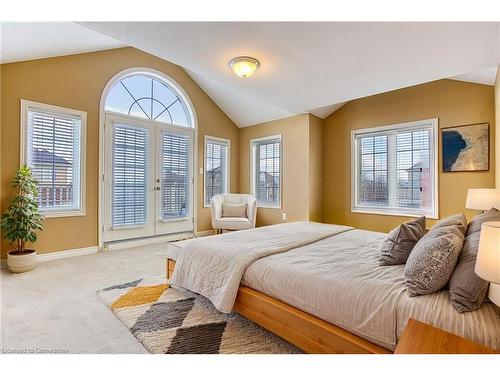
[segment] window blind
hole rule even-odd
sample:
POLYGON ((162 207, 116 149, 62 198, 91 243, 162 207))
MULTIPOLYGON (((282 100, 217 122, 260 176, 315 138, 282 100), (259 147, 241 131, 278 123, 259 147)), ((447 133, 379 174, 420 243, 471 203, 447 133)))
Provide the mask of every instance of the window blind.
POLYGON ((383 130, 363 131, 354 135, 354 175, 353 194, 355 198, 353 206, 354 210, 373 210, 383 213, 435 216, 435 172, 433 167, 436 156, 433 145, 434 129, 432 123, 423 121, 421 124, 412 126, 396 125, 383 130))
POLYGON ((112 179, 113 183, 112 192, 112 226, 144 225, 147 221, 147 200, 148 178, 148 164, 149 156, 148 141, 149 135, 147 130, 143 128, 120 124, 113 124, 113 133, 112 170, 112 179))
POLYGON ((211 139, 207 139, 205 145, 205 205, 209 205, 213 196, 227 193, 227 180, 228 144, 227 142, 220 141, 211 139))
POLYGON ((360 139, 360 164, 359 199, 362 202, 377 205, 387 205, 389 196, 388 185, 388 170, 387 135, 365 137, 360 139))
POLYGON ((190 171, 190 138, 186 135, 167 132, 162 132, 162 143, 161 166, 162 166, 161 197, 162 219, 164 220, 187 217, 188 213, 188 206, 190 191, 189 187, 190 171))
POLYGON ((258 140, 252 141, 254 158, 253 167, 254 189, 254 194, 258 203, 265 206, 276 207, 280 206, 281 159, 280 157, 281 139, 279 137, 271 139, 258 140))
POLYGON ((397 199, 397 205, 400 207, 407 207, 414 208, 429 207, 431 198, 430 175, 430 131, 425 129, 408 132, 401 132, 396 135, 397 161, 397 199))
POLYGON ((29 107, 27 111, 27 162, 39 184, 39 207, 42 212, 72 211, 81 209, 81 197, 80 192, 81 186, 81 159, 82 119, 78 116, 48 110, 29 107))

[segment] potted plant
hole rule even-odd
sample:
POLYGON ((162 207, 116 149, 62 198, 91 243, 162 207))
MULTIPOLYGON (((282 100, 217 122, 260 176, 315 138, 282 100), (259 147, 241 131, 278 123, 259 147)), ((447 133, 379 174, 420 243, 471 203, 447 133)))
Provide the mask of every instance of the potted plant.
POLYGON ((26 272, 32 270, 36 265, 37 256, 35 250, 26 249, 26 243, 34 243, 37 239, 36 231, 43 229, 42 222, 43 218, 38 209, 38 182, 33 178, 31 169, 26 166, 22 166, 16 173, 14 178, 11 183, 19 192, 12 200, 7 212, 2 215, 0 226, 6 239, 17 244, 16 249, 8 252, 7 264, 12 272, 17 273, 26 272))

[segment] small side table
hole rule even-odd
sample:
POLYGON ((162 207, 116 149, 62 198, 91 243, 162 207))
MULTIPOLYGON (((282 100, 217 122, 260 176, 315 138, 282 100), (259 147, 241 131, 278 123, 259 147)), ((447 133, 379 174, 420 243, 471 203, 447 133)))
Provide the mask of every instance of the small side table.
POLYGON ((394 354, 495 354, 496 351, 483 345, 477 344, 464 338, 437 328, 425 323, 413 319, 409 319, 408 323, 395 350, 394 354))

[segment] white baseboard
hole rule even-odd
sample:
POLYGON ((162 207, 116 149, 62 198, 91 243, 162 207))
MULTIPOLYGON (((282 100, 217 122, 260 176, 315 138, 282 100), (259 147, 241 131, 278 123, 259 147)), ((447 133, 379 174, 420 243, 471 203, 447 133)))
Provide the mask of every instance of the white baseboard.
MULTIPOLYGON (((130 240, 106 244, 107 248, 106 250, 118 250, 141 246, 145 246, 193 238, 194 234, 192 233, 179 233, 177 234, 159 236, 141 239, 130 240)), ((86 255, 97 253, 99 249, 97 245, 89 247, 65 250, 52 252, 50 253, 38 254, 37 259, 38 262, 44 262, 86 255)), ((203 237, 215 234, 213 230, 207 230, 205 231, 196 232, 195 237, 203 237)), ((7 263, 5 258, 0 261, 0 268, 7 268, 7 263)))
POLYGON ((43 262, 74 257, 86 255, 93 254, 98 252, 98 245, 89 247, 59 251, 48 253, 42 254, 38 254, 37 259, 38 262, 43 262))
POLYGON ((214 230, 208 230, 204 231, 196 232, 196 237, 202 237, 214 235, 214 230))
MULTIPOLYGON (((98 252, 98 245, 89 247, 57 251, 41 254, 37 254, 37 262, 45 262, 60 259, 70 258, 80 256, 86 255, 93 254, 98 252)), ((0 266, 2 268, 7 268, 7 263, 6 259, 2 259, 0 266)))
POLYGON ((194 236, 192 232, 187 232, 185 233, 179 233, 152 237, 136 239, 127 240, 116 242, 106 243, 103 250, 108 251, 121 250, 141 246, 147 246, 164 243, 181 240, 192 238, 194 236))

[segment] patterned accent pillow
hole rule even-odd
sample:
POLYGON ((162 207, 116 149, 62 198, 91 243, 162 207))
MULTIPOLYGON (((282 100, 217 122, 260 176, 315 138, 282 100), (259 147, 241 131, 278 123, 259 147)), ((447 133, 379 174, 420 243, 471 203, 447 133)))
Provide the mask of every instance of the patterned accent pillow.
POLYGON ((400 225, 392 230, 385 239, 380 250, 379 264, 382 266, 405 264, 412 250, 418 241, 425 235, 426 227, 426 218, 424 216, 410 222, 400 225))
POLYGON ((446 286, 453 272, 464 242, 464 235, 462 229, 459 225, 445 225, 440 222, 436 226, 431 229, 415 246, 409 256, 404 270, 405 284, 410 297, 434 293, 446 286))
POLYGON ((486 296, 489 282, 480 278, 474 271, 478 249, 481 227, 484 222, 500 220, 500 211, 494 208, 474 217, 469 224, 467 234, 461 254, 456 267, 449 282, 450 296, 451 303, 458 312, 466 312, 475 310, 480 308, 486 296))

